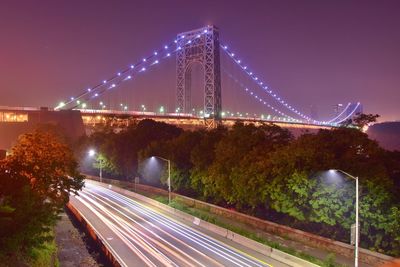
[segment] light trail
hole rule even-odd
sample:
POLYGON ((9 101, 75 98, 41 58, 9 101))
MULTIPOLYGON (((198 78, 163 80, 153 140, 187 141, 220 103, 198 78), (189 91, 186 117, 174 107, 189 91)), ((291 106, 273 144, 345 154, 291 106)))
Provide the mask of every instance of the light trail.
POLYGON ((101 193, 106 195, 126 205, 140 213, 161 224, 170 230, 191 241, 196 243, 202 247, 215 254, 221 257, 230 262, 239 266, 263 266, 264 263, 256 259, 250 259, 245 257, 241 253, 221 245, 220 242, 213 239, 209 237, 207 237, 191 228, 182 225, 170 219, 166 218, 166 216, 160 215, 153 211, 149 209, 144 207, 136 202, 122 195, 116 193, 110 190, 102 188, 101 193))
POLYGON ((157 267, 154 263, 149 260, 145 255, 124 236, 120 233, 113 223, 112 224, 109 220, 96 210, 88 203, 84 200, 83 200, 79 197, 76 198, 81 202, 90 210, 107 226, 132 250, 147 266, 150 266, 157 267))
POLYGON ((93 204, 100 210, 106 214, 117 223, 121 227, 119 227, 114 224, 119 232, 129 239, 130 239, 146 251, 154 256, 158 260, 165 265, 168 266, 173 265, 178 266, 164 254, 144 238, 132 229, 135 229, 129 225, 127 225, 125 221, 118 217, 114 215, 101 205, 97 203, 93 200, 87 197, 84 197, 88 200, 93 204))
MULTIPOLYGON (((158 239, 168 244, 167 246, 155 239, 145 234, 138 229, 135 229, 132 224, 124 220, 120 217, 116 216, 110 212, 101 205, 94 200, 86 196, 86 198, 96 206, 103 210, 110 216, 124 224, 125 225, 121 227, 128 227, 127 231, 134 231, 133 235, 137 236, 136 235, 149 245, 154 250, 161 254, 163 254, 149 242, 146 242, 145 238, 149 239, 149 240, 170 253, 185 263, 185 267, 193 264, 191 263, 179 255, 177 252, 181 252, 185 257, 190 259, 194 261, 198 266, 205 266, 198 261, 191 258, 191 256, 181 251, 175 246, 151 230, 142 225, 116 208, 90 193, 86 192, 85 194, 92 195, 92 197, 108 206, 112 209, 119 213, 134 223, 135 225, 140 227, 148 232, 152 234, 158 239), (143 237, 138 236, 143 234, 143 237), (170 245, 173 249, 169 248, 170 245)), ((119 205, 115 201, 114 204, 119 205)))
MULTIPOLYGON (((96 193, 89 193, 87 192, 85 193, 91 195, 99 201, 103 203, 119 213, 136 224, 143 229, 147 231, 152 234, 178 251, 179 251, 179 249, 171 243, 169 242, 165 239, 152 230, 139 223, 135 220, 123 212, 112 206, 112 205, 101 199, 102 196, 96 193), (95 194, 101 197, 98 197, 94 196, 95 194)), ((160 227, 146 220, 145 218, 141 217, 135 213, 126 208, 124 208, 125 211, 138 218, 141 220, 146 222, 152 227, 173 239, 178 242, 194 251, 202 256, 207 257, 207 255, 206 255, 185 243, 184 242, 165 231, 160 227)), ((116 205, 118 205, 118 203, 111 201, 108 199, 107 201, 116 205)), ((202 265, 202 264, 194 259, 193 260, 200 265, 202 265)), ((186 255, 190 258, 191 257, 187 254, 186 254, 182 251, 181 253, 186 255)), ((217 261, 214 263, 218 265, 217 261)))

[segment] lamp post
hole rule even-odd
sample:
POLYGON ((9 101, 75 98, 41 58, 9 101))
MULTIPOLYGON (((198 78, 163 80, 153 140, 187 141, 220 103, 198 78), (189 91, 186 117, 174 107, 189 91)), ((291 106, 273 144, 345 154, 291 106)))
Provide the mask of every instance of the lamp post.
POLYGON ((356 181, 356 216, 355 235, 355 262, 354 266, 357 267, 358 267, 358 263, 359 237, 359 184, 358 177, 355 177, 346 172, 342 170, 336 169, 332 169, 334 170, 329 170, 335 172, 340 172, 353 179, 356 181))
POLYGON ((171 168, 171 161, 162 157, 157 156, 153 156, 150 158, 156 158, 166 161, 168 164, 168 201, 169 205, 171 201, 171 178, 170 174, 171 168))
MULTIPOLYGON (((102 182, 102 169, 103 161, 104 160, 100 159, 99 164, 99 172, 100 182, 102 182)), ((88 153, 90 157, 94 157, 97 153, 98 154, 94 149, 90 149, 88 153)))

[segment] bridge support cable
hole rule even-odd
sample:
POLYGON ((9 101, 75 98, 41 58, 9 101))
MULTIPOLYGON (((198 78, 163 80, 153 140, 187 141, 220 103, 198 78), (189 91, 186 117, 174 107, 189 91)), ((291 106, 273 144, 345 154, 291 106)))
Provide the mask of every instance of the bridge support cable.
MULTIPOLYGON (((131 72, 126 73, 124 77, 118 79, 114 79, 113 82, 106 87, 104 86, 97 88, 98 89, 94 92, 92 91, 91 90, 92 94, 86 94, 80 97, 79 99, 86 101, 88 101, 99 98, 104 94, 110 90, 117 87, 123 83, 132 79, 139 74, 146 71, 151 67, 154 65, 159 64, 160 60, 169 57, 177 51, 175 50, 171 52, 170 51, 169 56, 165 56, 156 60, 155 60, 151 63, 146 65, 142 65, 142 67, 140 68, 133 68, 131 72)), ((81 103, 82 102, 78 100, 69 108, 71 109, 78 108, 81 103)))
POLYGON ((304 121, 302 121, 294 118, 290 116, 279 110, 265 101, 262 97, 258 96, 255 92, 247 87, 230 73, 223 68, 222 69, 223 73, 224 73, 232 80, 237 84, 238 84, 240 88, 244 90, 249 96, 253 97, 261 104, 267 107, 273 111, 274 112, 284 117, 286 118, 281 121, 298 122, 300 123, 304 121))
MULTIPOLYGON (((241 70, 249 76, 251 80, 255 82, 260 88, 274 98, 279 104, 283 106, 290 111, 308 122, 311 122, 315 124, 330 125, 327 121, 321 121, 315 120, 304 114, 294 107, 287 102, 275 92, 267 86, 265 82, 261 81, 261 79, 243 63, 241 59, 240 59, 229 49, 227 45, 221 45, 220 46, 222 50, 226 53, 241 70)), ((329 120, 333 121, 334 119, 329 120)))
POLYGON ((348 109, 350 107, 351 103, 348 103, 346 107, 345 108, 342 112, 332 119, 328 121, 325 122, 329 124, 333 124, 337 123, 335 121, 339 119, 348 109))
POLYGON ((357 103, 353 110, 344 118, 334 123, 336 124, 336 125, 341 123, 347 120, 352 117, 360 105, 360 102, 357 102, 357 103))
MULTIPOLYGON (((83 99, 85 100, 97 98, 109 90, 114 88, 121 84, 122 82, 127 81, 132 79, 135 73, 137 74, 146 71, 150 67, 159 63, 162 59, 169 58, 183 48, 177 45, 178 41, 176 38, 175 40, 164 46, 160 49, 153 52, 153 54, 148 56, 137 62, 118 72, 113 76, 92 87, 88 88, 77 95, 73 97, 70 97, 68 101, 62 102, 55 108, 57 110, 69 107, 69 109, 73 109, 78 107, 79 105, 83 104, 81 100, 83 99), (175 47, 175 49, 171 48, 175 47)), ((187 39, 187 42, 191 42, 198 38, 202 36, 201 32, 200 34, 191 38, 187 39)))
POLYGON ((238 59, 236 55, 225 45, 221 45, 222 50, 223 50, 244 73, 264 91, 268 93, 272 98, 280 104, 284 106, 292 112, 303 119, 308 121, 312 121, 312 119, 307 116, 299 111, 295 108, 287 103, 283 98, 278 95, 271 89, 262 81, 260 79, 254 72, 249 69, 249 67, 243 64, 242 60, 238 59))

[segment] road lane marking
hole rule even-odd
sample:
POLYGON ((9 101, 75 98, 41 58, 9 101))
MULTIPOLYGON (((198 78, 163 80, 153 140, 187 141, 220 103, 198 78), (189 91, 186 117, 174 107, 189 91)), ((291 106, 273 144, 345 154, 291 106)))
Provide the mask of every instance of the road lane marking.
MULTIPOLYGON (((121 225, 121 226, 132 234, 143 240, 147 245, 151 246, 153 250, 162 255, 169 261, 174 264, 170 259, 155 247, 151 244, 146 241, 143 237, 145 237, 151 241, 164 249, 182 261, 187 265, 185 266, 190 266, 191 264, 185 259, 173 250, 169 248, 160 242, 153 238, 142 233, 141 233, 130 224, 129 223, 118 216, 115 215, 106 210, 103 211, 107 213, 107 214, 115 220, 116 220, 125 225, 121 225), (130 229, 126 229, 127 226, 130 229), (142 236, 139 235, 141 234, 142 236)), ((103 206, 88 198, 86 198, 90 201, 95 205, 96 205, 103 210, 104 208, 103 206)), ((127 217, 127 218, 132 220, 132 219, 128 217, 120 211, 111 206, 111 208, 115 209, 117 212, 127 217)), ((98 197, 92 196, 100 201, 101 201, 105 204, 109 205, 100 199, 96 198, 98 197)), ((205 266, 200 263, 201 262, 195 262, 200 266, 205 266)), ((186 258, 190 258, 189 254, 186 258)), ((175 246, 173 248, 177 249, 175 246)), ((133 222, 137 223, 136 221, 133 222)), ((139 226, 141 226, 140 223, 139 226)))
MULTIPOLYGON (((97 186, 92 186, 96 189, 103 189, 100 192, 124 203, 136 210, 157 221, 157 217, 163 221, 163 225, 169 226, 170 229, 193 241, 196 241, 192 238, 196 238, 201 242, 207 246, 210 246, 209 242, 210 243, 242 259, 247 261, 252 264, 259 265, 256 262, 270 266, 272 266, 244 252, 225 244, 221 246, 219 241, 211 237, 206 236, 202 233, 200 233, 196 230, 180 223, 176 223, 176 221, 169 217, 163 214, 161 215, 156 212, 150 208, 121 194, 109 190, 105 190, 101 187, 97 186), (186 235, 182 232, 187 232, 186 235), (242 256, 245 255, 250 258, 242 256)), ((230 258, 234 257, 220 250, 219 250, 230 258)), ((238 259, 234 259, 241 262, 243 265, 248 265, 238 259)), ((218 254, 222 257, 230 261, 232 261, 220 254, 218 254)))
POLYGON ((84 200, 79 197, 76 198, 81 202, 95 214, 98 218, 116 234, 140 259, 148 266, 157 267, 157 265, 155 264, 145 255, 133 244, 122 235, 114 225, 113 223, 112 223, 106 218, 96 210, 88 203, 84 200))
MULTIPOLYGON (((141 217, 127 208, 123 208, 129 213, 147 223, 153 227, 167 235, 176 241, 189 248, 198 253, 206 258, 210 261, 214 262, 215 265, 219 266, 223 266, 207 255, 199 251, 188 244, 177 238, 161 228, 156 225, 152 223, 147 221, 145 218, 141 217)), ((151 233, 168 244, 172 247, 179 251, 188 258, 194 261, 200 266, 205 266, 199 262, 191 256, 188 254, 180 250, 175 246, 163 238, 153 231, 149 229, 143 225, 134 220, 133 219, 111 205, 107 203, 103 200, 95 196, 92 197, 94 197, 105 204, 109 206, 121 214, 147 231, 151 233)), ((116 202, 111 201, 113 200, 107 199, 107 200, 112 203, 117 204, 119 204, 116 202)), ((91 193, 85 192, 85 194, 89 194, 93 195, 91 193)), ((95 193, 93 193, 102 197, 105 197, 95 193)))

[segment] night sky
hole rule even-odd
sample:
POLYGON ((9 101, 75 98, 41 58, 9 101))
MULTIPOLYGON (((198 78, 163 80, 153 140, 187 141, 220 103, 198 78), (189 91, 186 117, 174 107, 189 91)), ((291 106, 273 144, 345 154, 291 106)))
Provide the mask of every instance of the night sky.
MULTIPOLYGON (((108 77, 173 40, 177 33, 213 24, 220 28, 220 38, 265 81, 291 104, 308 115, 311 105, 316 105, 322 120, 332 116, 334 104, 360 100, 364 106, 364 112, 381 114, 381 121, 400 120, 400 1, 395 0, 357 1, 313 1, 309 0, 299 1, 216 1, 148 1, 69 1, 46 0, 35 1, 1 0, 0 8, 0 106, 53 106, 108 77)), ((163 104, 171 110, 175 103, 175 62, 173 60, 133 81, 127 83, 113 93, 115 99, 108 99, 109 103, 126 101, 135 110, 141 102, 154 109, 163 104)), ((243 112, 264 112, 261 107, 253 107, 251 99, 224 78, 223 83, 223 107, 243 112)), ((228 59, 222 59, 225 68, 237 76, 241 76, 228 59)), ((195 106, 201 104, 201 92, 197 90, 193 94, 195 106)))

